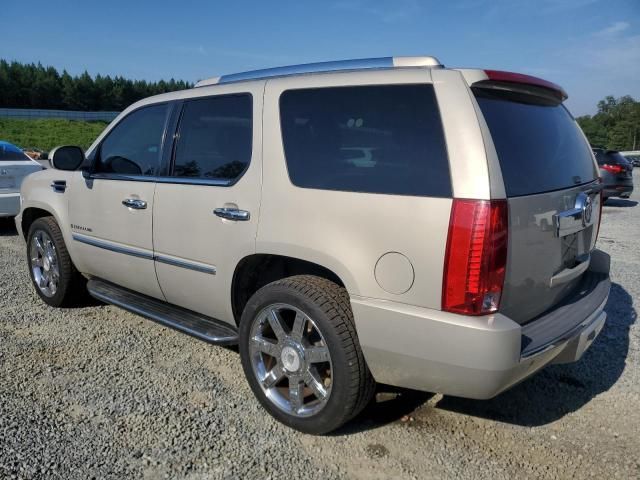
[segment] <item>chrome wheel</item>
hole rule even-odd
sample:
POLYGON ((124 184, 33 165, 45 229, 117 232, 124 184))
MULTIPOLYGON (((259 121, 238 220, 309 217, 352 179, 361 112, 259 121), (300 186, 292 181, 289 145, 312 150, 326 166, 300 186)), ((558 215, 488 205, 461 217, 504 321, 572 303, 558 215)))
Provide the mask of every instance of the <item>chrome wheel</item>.
POLYGON ((33 235, 30 244, 30 261, 34 282, 42 293, 48 297, 53 297, 58 290, 58 286, 60 279, 60 275, 58 258, 55 246, 49 235, 44 230, 36 230, 33 235))
POLYGON ((326 405, 331 393, 333 374, 331 358, 327 343, 314 321, 302 311, 290 305, 279 303, 264 308, 255 318, 251 327, 249 343, 249 351, 253 372, 266 396, 271 402, 284 412, 297 417, 307 417, 317 414, 326 405))

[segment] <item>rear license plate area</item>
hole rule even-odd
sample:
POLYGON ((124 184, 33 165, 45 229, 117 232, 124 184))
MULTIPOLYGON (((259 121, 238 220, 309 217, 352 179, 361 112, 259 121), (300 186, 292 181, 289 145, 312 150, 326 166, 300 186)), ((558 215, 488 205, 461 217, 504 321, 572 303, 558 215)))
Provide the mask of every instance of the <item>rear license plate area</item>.
POLYGON ((582 262, 590 250, 590 243, 592 227, 591 226, 579 232, 562 237, 561 236, 562 247, 562 259, 564 268, 574 268, 577 264, 582 262))
POLYGON ((565 268, 573 268, 576 263, 576 259, 579 255, 578 248, 578 233, 568 235, 561 237, 562 247, 562 260, 565 268))

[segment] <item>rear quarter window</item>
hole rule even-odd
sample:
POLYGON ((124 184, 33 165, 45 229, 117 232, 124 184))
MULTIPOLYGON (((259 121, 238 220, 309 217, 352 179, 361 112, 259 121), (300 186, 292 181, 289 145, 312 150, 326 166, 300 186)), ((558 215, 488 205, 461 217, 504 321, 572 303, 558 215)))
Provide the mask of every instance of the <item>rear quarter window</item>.
POLYGON ((288 172, 293 185, 305 188, 386 194, 445 197, 451 197, 451 182, 443 132, 434 92, 432 85, 392 85, 388 86, 363 86, 290 90, 283 93, 280 98, 281 128, 288 172))
POLYGON ((527 102, 524 98, 520 101, 475 87, 473 90, 483 115, 488 125, 499 159, 506 192, 508 197, 528 195, 563 189, 593 181, 598 176, 593 163, 591 150, 582 133, 573 118, 562 104, 555 105, 527 102))

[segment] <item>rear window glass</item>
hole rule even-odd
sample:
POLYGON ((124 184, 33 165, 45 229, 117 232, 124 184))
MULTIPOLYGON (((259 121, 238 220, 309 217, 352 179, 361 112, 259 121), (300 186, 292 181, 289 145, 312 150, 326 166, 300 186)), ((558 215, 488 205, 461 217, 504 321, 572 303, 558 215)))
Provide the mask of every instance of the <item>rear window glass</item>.
POLYGON ((283 93, 280 100, 282 134, 289 176, 293 184, 305 188, 389 194, 443 197, 452 196, 448 162, 441 122, 432 85, 395 85, 390 86, 363 86, 292 90, 283 93))
POLYGON ((607 164, 619 164, 626 165, 630 162, 622 155, 618 152, 612 151, 594 150, 594 151, 598 165, 607 164))
POLYGON ((520 102, 476 87, 474 93, 487 123, 498 155, 507 196, 520 196, 562 189, 592 181, 598 176, 593 162, 590 148, 576 123, 563 105, 542 105, 534 102, 528 103, 520 102))
POLYGON ((5 143, 0 143, 0 161, 24 161, 29 160, 29 157, 25 154, 17 147, 11 144, 5 143))

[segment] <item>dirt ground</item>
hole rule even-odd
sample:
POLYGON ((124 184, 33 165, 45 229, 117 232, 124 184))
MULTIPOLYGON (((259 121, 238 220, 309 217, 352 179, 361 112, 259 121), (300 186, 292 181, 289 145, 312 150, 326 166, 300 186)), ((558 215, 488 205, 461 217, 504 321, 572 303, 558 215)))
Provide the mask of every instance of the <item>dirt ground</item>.
POLYGON ((553 366, 491 401, 474 401, 382 387, 377 402, 336 434, 324 438, 303 435, 276 423, 259 407, 243 377, 239 357, 233 349, 216 348, 110 306, 97 305, 65 310, 48 309, 36 296, 28 280, 24 248, 10 221, 0 221, 0 478, 260 478, 347 478, 366 479, 409 478, 640 478, 640 331, 636 310, 640 297, 640 208, 637 193, 628 200, 610 200, 605 207, 598 246, 612 255, 612 289, 606 308, 609 320, 597 340, 579 363, 553 366))

